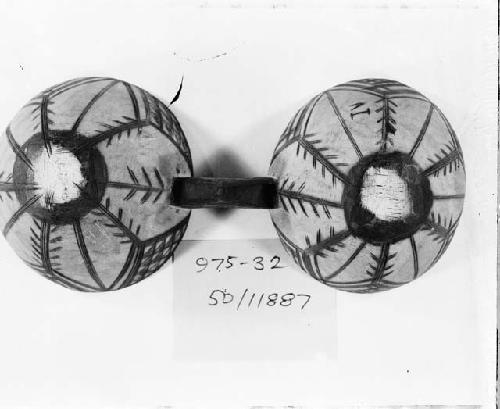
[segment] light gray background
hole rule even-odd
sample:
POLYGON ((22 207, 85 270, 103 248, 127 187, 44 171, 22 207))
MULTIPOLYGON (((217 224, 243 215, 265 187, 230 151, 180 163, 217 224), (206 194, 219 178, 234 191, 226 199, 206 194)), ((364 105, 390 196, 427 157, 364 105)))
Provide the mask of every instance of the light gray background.
MULTIPOLYGON (((63 80, 84 75, 109 75, 135 83, 167 101, 174 95, 182 74, 185 78, 183 93, 173 108, 190 140, 196 172, 221 176, 265 176, 276 140, 295 111, 317 92, 344 81, 368 77, 385 77, 398 80, 419 90, 439 106, 451 122, 461 141, 467 166, 467 196, 463 216, 455 238, 446 254, 428 275, 403 288, 371 297, 337 293, 337 363, 272 361, 238 362, 178 362, 173 351, 173 291, 173 269, 170 265, 144 283, 118 293, 90 295, 71 292, 46 281, 24 266, 2 238, 0 244, 2 285, 0 291, 0 407, 152 407, 176 405, 243 407, 252 404, 332 405, 337 404, 479 404, 494 406, 496 265, 496 1, 400 1, 274 2, 250 2, 80 1, 51 1, 0 1, 0 88, 0 124, 5 127, 19 108, 38 91, 63 80)), ((242 211, 220 214, 196 210, 185 237, 189 239, 231 239, 276 238, 266 211, 242 211)), ((296 269, 289 277, 292 285, 301 273, 296 269)), ((210 333, 198 342, 211 343, 210 333)))

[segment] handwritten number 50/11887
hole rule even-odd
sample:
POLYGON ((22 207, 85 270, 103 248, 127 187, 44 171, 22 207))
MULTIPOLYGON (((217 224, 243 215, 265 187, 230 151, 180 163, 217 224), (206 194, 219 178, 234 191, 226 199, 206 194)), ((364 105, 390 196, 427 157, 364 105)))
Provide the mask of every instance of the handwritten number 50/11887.
POLYGON ((238 311, 240 308, 260 308, 261 305, 271 307, 276 306, 287 307, 292 306, 294 299, 305 298, 300 307, 303 310, 309 302, 312 296, 308 294, 299 294, 291 292, 283 294, 273 293, 268 294, 252 292, 247 287, 241 295, 237 295, 228 291, 227 289, 216 289, 211 292, 209 296, 209 305, 212 306, 233 304, 238 311))
POLYGON ((210 264, 214 265, 216 271, 220 271, 223 269, 230 269, 236 266, 251 266, 256 270, 261 271, 267 268, 270 269, 278 269, 286 267, 280 264, 281 258, 275 254, 272 258, 266 259, 261 256, 254 257, 250 262, 235 256, 228 256, 224 258, 214 258, 208 259, 204 257, 200 257, 196 259, 195 264, 200 268, 196 271, 199 273, 205 270, 210 264))

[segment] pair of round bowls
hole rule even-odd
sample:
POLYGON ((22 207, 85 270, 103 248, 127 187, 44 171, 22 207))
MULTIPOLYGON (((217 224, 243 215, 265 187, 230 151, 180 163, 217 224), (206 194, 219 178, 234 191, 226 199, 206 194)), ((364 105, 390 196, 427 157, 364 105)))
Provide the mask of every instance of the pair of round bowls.
POLYGON ((272 155, 268 177, 244 180, 194 178, 190 149, 180 124, 169 108, 157 98, 139 87, 113 78, 88 77, 67 81, 43 91, 26 104, 8 126, 0 142, 0 225, 7 240, 25 262, 45 277, 63 286, 80 291, 106 291, 122 289, 149 277, 171 257, 187 229, 191 208, 211 206, 254 207, 268 208, 279 239, 296 263, 314 278, 329 286, 342 290, 365 293, 391 289, 412 281, 433 266, 448 247, 459 222, 465 194, 465 171, 462 151, 453 129, 438 107, 417 91, 396 81, 381 79, 364 79, 340 84, 317 95, 301 108, 287 125, 272 155))

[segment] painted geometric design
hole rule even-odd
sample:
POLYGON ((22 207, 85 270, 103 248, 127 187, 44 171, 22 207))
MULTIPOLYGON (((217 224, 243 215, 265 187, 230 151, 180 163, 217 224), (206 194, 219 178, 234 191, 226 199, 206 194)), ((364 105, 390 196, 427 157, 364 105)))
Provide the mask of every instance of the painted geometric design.
POLYGON ((364 79, 341 84, 319 94, 302 107, 292 119, 279 139, 271 161, 269 175, 278 180, 279 208, 271 210, 271 216, 281 242, 297 264, 313 277, 325 284, 343 290, 363 293, 387 290, 407 283, 420 276, 435 264, 448 247, 455 233, 461 215, 465 193, 465 172, 463 154, 453 129, 438 107, 417 91, 396 81, 381 79, 364 79), (414 164, 418 177, 427 182, 431 193, 431 203, 425 220, 410 234, 402 239, 368 240, 354 231, 346 218, 346 188, 354 185, 353 171, 367 157, 387 157, 392 155, 402 155, 414 164))
POLYGON ((172 255, 187 227, 190 211, 169 205, 172 181, 174 176, 193 176, 190 150, 183 132, 173 113, 158 99, 137 86, 111 78, 89 77, 69 80, 41 92, 25 105, 9 125, 0 141, 0 225, 9 243, 25 262, 45 277, 63 286, 80 291, 107 291, 125 288, 148 277, 160 268, 172 255), (43 184, 57 185, 57 181, 45 175, 55 170, 61 178, 68 178, 69 168, 59 164, 63 159, 69 161, 78 159, 82 180, 61 188, 49 188, 43 184))

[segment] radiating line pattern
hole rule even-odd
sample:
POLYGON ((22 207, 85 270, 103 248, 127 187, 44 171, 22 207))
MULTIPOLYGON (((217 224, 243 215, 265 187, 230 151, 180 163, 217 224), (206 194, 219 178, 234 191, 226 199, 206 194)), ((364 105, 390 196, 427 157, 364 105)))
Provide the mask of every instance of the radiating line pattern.
MULTIPOLYGON (((133 214, 124 210, 128 206, 148 206, 149 210, 168 211, 177 214, 177 210, 165 206, 169 198, 170 175, 158 164, 135 166, 127 164, 126 158, 120 175, 126 176, 98 182, 101 190, 106 192, 102 201, 80 188, 80 195, 95 204, 89 212, 68 222, 54 221, 37 210, 43 198, 43 187, 33 183, 19 182, 12 170, 0 170, 0 203, 9 202, 9 208, 16 206, 3 227, 3 235, 17 234, 28 225, 30 249, 28 257, 23 256, 25 262, 45 277, 65 287, 81 291, 107 291, 121 289, 138 282, 154 273, 170 258, 186 230, 190 212, 184 210, 161 230, 152 230, 142 213, 133 214), (101 245, 100 240, 116 243, 119 253, 124 255, 122 264, 117 271, 110 271, 117 266, 108 266, 96 259, 101 256, 95 250, 101 245), (72 245, 78 250, 80 259, 74 259, 87 273, 87 277, 73 276, 67 264, 67 258, 61 257, 72 245), (22 226, 13 230, 22 218, 22 226), (61 226, 70 226, 61 233, 61 226)), ((9 126, 6 130, 5 139, 17 162, 22 163, 30 172, 34 172, 33 159, 20 140, 24 142, 39 133, 45 149, 49 157, 54 153, 53 148, 63 132, 66 139, 75 138, 80 142, 71 148, 74 155, 80 155, 91 149, 98 149, 105 154, 107 148, 112 150, 116 142, 128 138, 143 138, 140 142, 145 143, 152 134, 171 143, 165 145, 180 155, 182 165, 177 166, 177 172, 183 172, 181 176, 189 176, 192 172, 191 153, 181 127, 174 115, 161 101, 147 92, 129 83, 111 78, 88 77, 70 80, 47 89, 39 94, 22 108, 29 110, 33 133, 28 135, 22 128, 9 126), (71 92, 87 100, 77 113, 64 113, 66 106, 55 105, 58 96, 71 92), (100 116, 99 104, 104 97, 107 104, 123 104, 124 115, 114 118, 103 116, 102 122, 96 122, 100 116), (58 117, 60 115, 75 115, 69 129, 58 127, 58 117), (93 134, 86 134, 86 138, 77 138, 84 122, 86 130, 95 123, 96 128, 93 134)), ((49 209, 55 204, 48 201, 49 209)))
POLYGON ((368 155, 388 153, 395 149, 397 138, 401 137, 397 127, 406 126, 403 116, 408 106, 419 106, 421 122, 412 125, 411 143, 405 142, 405 154, 417 161, 417 169, 425 178, 463 177, 463 154, 453 129, 439 109, 423 95, 407 86, 396 81, 381 79, 366 79, 341 84, 315 96, 296 113, 279 139, 271 160, 270 174, 278 179, 278 194, 279 208, 271 212, 273 224, 284 247, 298 265, 314 278, 329 286, 348 291, 363 293, 387 290, 407 283, 419 277, 437 262, 450 243, 458 224, 458 220, 451 209, 461 209, 466 192, 459 190, 460 183, 450 182, 455 188, 445 192, 433 191, 433 203, 446 205, 432 208, 429 218, 417 231, 396 241, 373 242, 353 234, 345 223, 345 203, 332 197, 341 198, 346 187, 354 185, 349 168, 355 164, 342 153, 350 150, 359 161, 368 155), (355 127, 353 122, 370 118, 370 122, 378 126, 372 134, 373 148, 367 150, 368 136, 357 134, 367 129, 361 126, 355 127), (446 125, 439 128, 448 142, 434 148, 436 125, 441 120, 446 125), (330 193, 322 182, 320 194, 316 179, 320 177, 332 184, 330 193), (327 127, 318 125, 315 121, 322 121, 335 127, 329 134, 327 127), (366 270, 360 279, 360 265, 366 265, 366 270), (435 256, 430 262, 424 258, 434 251, 435 256), (403 267, 409 271, 403 275, 397 270, 403 267), (433 155, 425 153, 434 149, 433 155), (344 101, 351 101, 349 107, 344 101), (342 150, 336 144, 342 143, 342 150), (345 95, 353 95, 354 100, 345 95))

